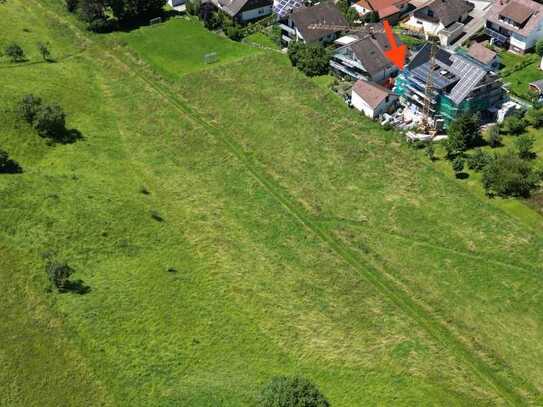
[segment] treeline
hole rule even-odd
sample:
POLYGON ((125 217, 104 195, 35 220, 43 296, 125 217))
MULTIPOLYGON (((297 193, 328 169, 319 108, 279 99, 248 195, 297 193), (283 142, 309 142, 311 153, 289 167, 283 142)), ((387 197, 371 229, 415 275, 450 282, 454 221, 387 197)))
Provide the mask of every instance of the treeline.
POLYGON ((88 29, 95 32, 111 32, 119 27, 136 25, 146 23, 152 18, 159 16, 163 13, 163 8, 166 4, 166 0, 66 0, 66 7, 69 12, 75 13, 84 21, 88 24, 88 29))

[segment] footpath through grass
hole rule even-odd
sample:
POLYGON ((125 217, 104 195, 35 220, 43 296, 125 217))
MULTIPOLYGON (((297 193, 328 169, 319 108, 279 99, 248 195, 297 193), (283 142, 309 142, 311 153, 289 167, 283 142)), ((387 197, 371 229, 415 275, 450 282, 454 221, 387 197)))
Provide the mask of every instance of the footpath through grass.
MULTIPOLYGON (((4 356, 15 375, 0 375, 0 387, 21 389, 0 394, 0 404, 21 405, 68 404, 222 406, 253 405, 259 386, 275 374, 303 374, 318 384, 334 406, 387 405, 493 405, 508 400, 541 401, 541 279, 541 238, 420 162, 390 134, 347 110, 340 101, 293 70, 280 55, 252 55, 238 62, 190 74, 175 82, 166 82, 120 47, 111 49, 107 40, 78 31, 77 22, 55 1, 31 2, 30 12, 44 24, 41 34, 55 44, 61 37, 46 28, 59 23, 75 49, 86 48, 80 56, 60 63, 17 68, 9 79, 1 77, 0 142, 26 171, 18 176, 0 176, 0 241, 11 262, 0 264, 1 278, 11 282, 12 265, 19 264, 16 284, 26 289, 9 291, 2 310, 19 316, 7 328, 23 335, 23 327, 32 323, 32 314, 18 311, 41 303, 46 324, 32 334, 36 344, 48 343, 51 334, 70 351, 65 363, 48 363, 48 354, 35 351, 35 357, 17 359, 12 351, 4 356), (81 131, 85 139, 74 144, 51 147, 18 121, 11 109, 19 95, 31 92, 59 102, 69 111, 68 125, 81 131), (92 291, 84 295, 47 293, 41 254, 46 250, 69 262, 92 291), (63 377, 76 371, 75 379, 29 390, 36 376, 63 377), (151 211, 159 212, 164 222, 153 220, 151 211), (93 392, 98 396, 89 402, 80 402, 93 392), (381 285, 394 288, 388 295, 381 285)), ((137 53, 170 78, 178 78, 177 58, 159 65, 140 48, 137 53)), ((21 350, 10 336, 0 336, 0 348, 21 350)), ((22 6, 23 0, 10 0, 5 10, 22 6)))

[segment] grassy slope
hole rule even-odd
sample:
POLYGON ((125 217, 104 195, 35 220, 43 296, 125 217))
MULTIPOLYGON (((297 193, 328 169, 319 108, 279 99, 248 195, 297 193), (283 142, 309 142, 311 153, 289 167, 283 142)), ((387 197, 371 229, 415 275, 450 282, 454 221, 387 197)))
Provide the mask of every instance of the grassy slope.
POLYGON ((173 78, 177 78, 181 75, 190 72, 198 71, 207 67, 215 66, 215 64, 206 66, 204 62, 204 55, 214 52, 218 54, 218 66, 260 51, 253 48, 243 46, 226 38, 218 36, 203 29, 201 23, 197 20, 174 19, 158 26, 146 27, 140 29, 127 35, 117 35, 121 38, 126 39, 129 45, 142 54, 146 55, 152 66, 160 72, 173 78))
POLYGON ((511 52, 500 52, 500 62, 504 65, 504 69, 510 69, 521 62, 530 61, 530 64, 518 71, 511 74, 504 78, 504 82, 509 85, 512 92, 518 96, 530 101, 530 94, 528 84, 542 78, 542 74, 539 65, 541 58, 534 54, 530 54, 522 56, 510 53, 511 52))
MULTIPOLYGON (((2 113, 0 141, 27 170, 22 176, 0 178, 2 197, 0 231, 12 258, 28 258, 27 275, 20 280, 65 321, 59 338, 82 353, 117 404, 237 405, 251 403, 257 385, 273 374, 300 372, 314 379, 336 405, 387 404, 468 404, 493 402, 496 395, 384 296, 313 232, 302 226, 250 173, 236 154, 165 98, 106 55, 102 48, 91 47, 82 57, 57 64, 14 69, 3 104, 9 106, 20 93, 31 91, 59 100, 70 112, 69 125, 80 129, 87 139, 74 145, 49 148, 27 128, 17 127, 12 113, 2 113), (86 296, 66 295, 54 296, 43 293, 44 276, 37 253, 51 248, 77 268, 77 275, 93 288, 86 296), (152 207, 167 219, 159 224, 148 216, 152 207), (145 183, 152 194, 146 197, 137 191, 145 183), (164 271, 173 265, 179 273, 164 271)), ((514 260, 535 259, 538 243, 510 219, 500 220, 501 215, 464 193, 469 210, 489 220, 443 232, 442 225, 455 227, 453 205, 431 209, 419 195, 408 168, 414 158, 393 143, 386 144, 373 126, 352 117, 315 87, 272 56, 250 61, 267 68, 253 80, 244 64, 192 76, 180 83, 186 96, 209 80, 219 80, 218 98, 234 103, 214 118, 225 132, 239 140, 288 193, 295 197, 305 217, 373 256, 397 247, 379 227, 431 235, 430 241, 462 251, 469 231, 480 234, 479 241, 498 231, 489 244, 498 249, 507 234, 514 260), (432 210, 423 225, 412 213, 420 214, 413 202, 432 210), (281 88, 261 87, 249 101, 243 99, 261 83, 279 83, 281 88), (280 106, 296 106, 292 113, 279 115, 280 106), (366 127, 352 135, 349 127, 354 124, 366 127), (371 221, 361 234, 359 219, 371 221), (460 242, 448 241, 455 230, 460 242), (262 120, 244 121, 251 113, 262 120), (362 133, 366 139, 362 145, 355 139, 362 133)), ((396 269, 402 279, 412 275, 430 303, 442 292, 475 308, 480 302, 448 286, 429 291, 413 264, 396 269)), ((15 393, 7 403, 26 405, 40 402, 47 390, 51 399, 96 386, 90 373, 80 380, 91 382, 79 389, 77 380, 70 392, 51 389, 15 393)), ((461 191, 448 181, 425 168, 416 180, 432 179, 422 196, 453 200, 461 191)), ((527 359, 538 357, 537 344, 530 343, 538 328, 528 325, 526 341, 511 347, 513 352, 525 351, 527 359)), ((38 360, 22 362, 17 380, 24 381, 31 369, 44 369, 44 354, 38 360)), ((211 97, 211 89, 189 97, 201 110, 211 97)), ((428 259, 447 262, 465 258, 442 250, 428 259)), ((36 343, 47 343, 50 328, 34 334, 36 343)), ((467 248, 485 258, 494 251, 480 246, 467 248)), ((52 25, 41 7, 27 11, 52 25)), ((512 299, 512 317, 518 316, 520 300, 512 299)), ((62 38, 42 26, 53 43, 62 38)), ((507 320, 499 338, 505 338, 512 324, 507 320)), ((507 275, 501 281, 521 284, 522 280, 507 275)), ((538 307, 525 311, 528 323, 537 312, 538 307)), ((390 261, 407 252, 401 244, 390 261)), ((26 289, 23 304, 32 304, 33 298, 26 289)), ((436 303, 434 313, 443 318, 442 304, 436 303)), ((537 367, 527 360, 527 368, 537 377, 537 367)), ((8 8, 12 12, 23 3, 13 0, 8 8)), ((48 369, 59 374, 65 371, 61 364, 48 369)), ((469 264, 477 276, 482 266, 469 264)), ((479 351, 487 351, 486 336, 479 351)), ((5 312, 17 309, 10 301, 5 312)), ((10 268, 0 267, 4 279, 10 268)), ((494 311, 492 302, 483 310, 494 311)), ((429 263, 427 273, 436 273, 429 263)), ((515 366, 503 370, 519 372, 515 366)), ((12 385, 14 378, 2 378, 12 385)))

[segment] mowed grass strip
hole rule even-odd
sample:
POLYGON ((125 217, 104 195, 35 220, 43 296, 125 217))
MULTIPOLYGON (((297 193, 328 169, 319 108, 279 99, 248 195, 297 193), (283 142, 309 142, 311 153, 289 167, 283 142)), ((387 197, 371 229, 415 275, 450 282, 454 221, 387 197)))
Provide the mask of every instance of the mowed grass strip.
POLYGON ((170 20, 157 26, 144 27, 128 34, 115 34, 124 40, 158 71, 169 78, 177 79, 186 74, 218 65, 222 65, 239 59, 249 55, 261 52, 261 50, 229 40, 203 28, 201 22, 196 19, 179 18, 170 20), (212 53, 216 53, 218 61, 208 64, 206 63, 205 56, 212 53))

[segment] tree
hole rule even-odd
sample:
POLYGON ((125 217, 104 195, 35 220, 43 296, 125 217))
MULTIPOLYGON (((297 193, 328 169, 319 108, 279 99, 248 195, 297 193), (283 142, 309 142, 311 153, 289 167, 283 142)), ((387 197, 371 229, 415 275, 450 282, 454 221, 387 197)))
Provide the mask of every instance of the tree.
POLYGON ((67 11, 71 13, 75 12, 78 6, 79 0, 66 0, 65 3, 67 11))
POLYGON ((491 125, 486 129, 485 133, 486 139, 491 148, 495 148, 501 146, 501 142, 502 138, 500 132, 499 126, 495 125, 491 125))
POLYGON ((158 16, 163 12, 163 8, 166 4, 166 0, 110 0, 110 5, 114 16, 121 21, 125 22, 128 21, 143 20, 158 16))
POLYGON ((80 18, 85 22, 90 23, 95 20, 100 19, 106 19, 105 10, 105 4, 104 0, 79 0, 77 9, 80 18))
POLYGON ((317 76, 327 74, 329 67, 329 52, 320 44, 306 44, 299 42, 293 42, 289 44, 288 55, 293 66, 295 66, 308 76, 317 76))
POLYGON ((503 121, 502 126, 503 131, 509 134, 514 135, 518 135, 523 133, 526 127, 526 121, 522 118, 514 115, 508 117, 503 121))
POLYGON ((520 158, 526 160, 535 158, 535 154, 532 150, 534 146, 535 142, 535 138, 530 135, 526 134, 521 136, 520 136, 515 140, 514 144, 520 158))
POLYGON ((543 56, 543 39, 539 39, 541 40, 537 41, 535 48, 536 54, 540 56, 543 56))
POLYGON ((448 138, 445 144, 447 152, 449 158, 453 158, 460 154, 464 151, 469 148, 480 146, 483 142, 480 131, 480 119, 478 115, 469 115, 465 114, 458 117, 449 124, 447 131, 448 138))
POLYGON ((21 117, 28 123, 32 125, 36 116, 37 112, 41 109, 42 105, 42 99, 31 94, 30 94, 23 97, 18 106, 18 112, 21 117))
POLYGON ((75 272, 72 268, 65 263, 61 263, 54 261, 49 261, 46 265, 46 272, 51 283, 61 292, 67 291, 69 284, 69 277, 75 272))
POLYGON ((538 128, 543 127, 543 108, 531 108, 533 109, 529 109, 525 116, 525 119, 528 124, 535 128, 538 128))
POLYGON ((262 390, 259 396, 258 407, 329 407, 330 404, 318 389, 309 381, 302 377, 289 377, 282 376, 278 377, 274 377, 262 390))
POLYGON ((4 50, 4 54, 8 57, 9 57, 12 62, 20 62, 25 60, 25 55, 23 50, 19 45, 14 42, 11 42, 6 46, 4 50))
POLYGON ((434 161, 435 159, 435 151, 434 147, 433 142, 428 142, 430 143, 427 143, 425 151, 427 156, 430 160, 430 161, 434 161))
POLYGON ((50 49, 49 51, 48 45, 42 42, 38 42, 37 45, 38 50, 42 57, 44 61, 49 61, 50 53, 50 49))
POLYGON ((243 30, 237 25, 234 24, 230 25, 226 25, 224 29, 225 34, 232 40, 235 41, 241 41, 243 38, 243 30))
POLYGON ((65 124, 65 119, 66 115, 60 106, 56 104, 42 106, 38 111, 37 110, 33 123, 35 128, 40 136, 50 138, 59 141, 63 139, 66 131, 65 124))
POLYGON ((481 149, 477 148, 471 156, 469 156, 467 160, 468 168, 475 171, 482 171, 486 165, 490 162, 491 158, 490 154, 486 153, 481 149))
POLYGON ((186 13, 190 15, 197 16, 199 16, 200 12, 200 8, 201 4, 200 0, 188 0, 186 3, 186 13))
POLYGON ((453 171, 455 172, 455 176, 458 178, 461 173, 463 172, 465 164, 465 161, 463 157, 459 156, 455 157, 451 164, 452 164, 453 171))
POLYGON ((532 191, 538 187, 541 177, 539 173, 533 169, 532 161, 522 160, 513 150, 508 150, 504 155, 495 155, 484 169, 482 182, 487 195, 510 196, 515 196, 528 197, 532 191))
POLYGON ((377 12, 373 11, 370 12, 365 14, 364 17, 364 22, 367 23, 375 23, 379 22, 379 16, 377 12))
POLYGON ((203 21, 204 25, 207 29, 212 30, 218 29, 222 25, 222 21, 216 10, 215 6, 210 2, 206 2, 200 5, 199 14, 200 19, 203 21))

